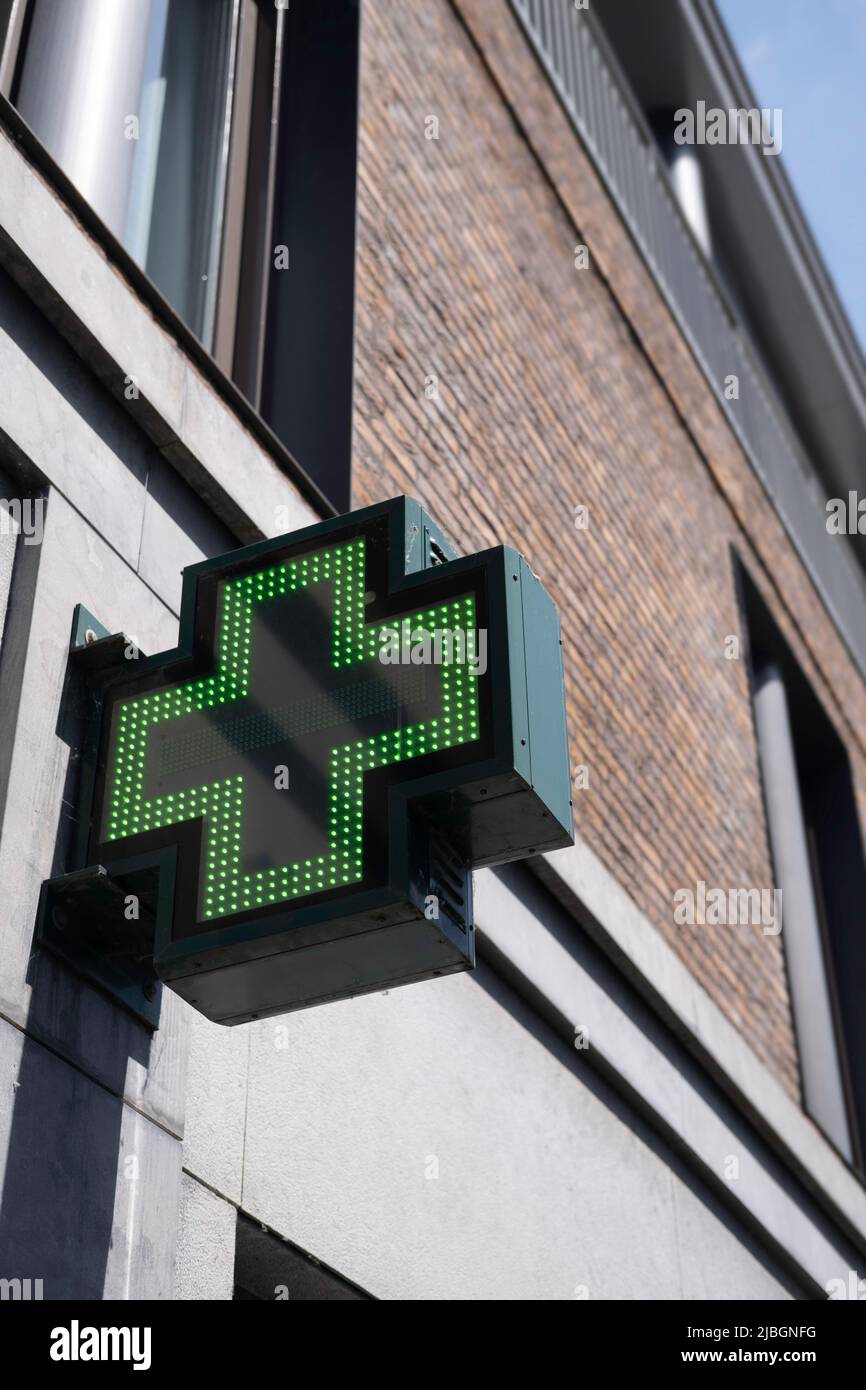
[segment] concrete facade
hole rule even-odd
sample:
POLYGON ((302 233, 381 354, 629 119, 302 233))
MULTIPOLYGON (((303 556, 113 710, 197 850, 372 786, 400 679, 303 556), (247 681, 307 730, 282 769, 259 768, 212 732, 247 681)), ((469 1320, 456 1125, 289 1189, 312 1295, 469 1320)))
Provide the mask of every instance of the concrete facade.
POLYGON ((261 1296, 425 1299, 779 1299, 825 1296, 828 1281, 866 1272, 866 1189, 801 1110, 796 1049, 780 940, 744 929, 735 937, 675 929, 671 894, 692 882, 772 883, 745 667, 722 657, 724 637, 740 628, 729 550, 737 547, 838 726, 866 810, 866 689, 509 14, 474 0, 419 6, 368 5, 363 32, 354 499, 357 506, 405 491, 418 497, 466 551, 504 540, 520 547, 556 598, 563 618, 573 762, 590 767, 590 787, 576 803, 577 845, 537 865, 477 875, 478 971, 229 1030, 210 1024, 167 990, 154 1034, 33 942, 40 883, 60 871, 74 755, 59 724, 73 605, 82 602, 108 630, 129 632, 146 653, 175 645, 182 567, 239 543, 316 520, 279 459, 255 437, 16 144, 0 127, 0 468, 5 495, 44 499, 44 535, 38 547, 0 537, 0 1090, 0 1278, 43 1279, 46 1298, 230 1300, 237 1283, 261 1296), (238 1213, 270 1232, 270 1257, 246 1241, 242 1264, 238 1213), (322 1264, 279 1276, 281 1241, 322 1264), (574 243, 589 245, 591 270, 575 272, 574 243), (424 140, 424 117, 439 112, 440 140, 424 140), (590 529, 574 531, 574 506, 589 506, 590 529), (439 377, 439 400, 424 395, 430 374, 439 377))

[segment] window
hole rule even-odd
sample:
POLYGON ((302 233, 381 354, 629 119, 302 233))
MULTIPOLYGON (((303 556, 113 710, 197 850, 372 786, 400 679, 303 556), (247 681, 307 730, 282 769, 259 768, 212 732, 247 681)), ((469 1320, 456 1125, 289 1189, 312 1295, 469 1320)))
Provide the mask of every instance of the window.
POLYGON ((866 1017, 862 1006, 866 985, 866 867, 851 770, 845 746, 791 652, 752 580, 740 567, 739 578, 748 635, 757 743, 777 885, 782 891, 782 936, 801 1066, 805 1108, 847 1159, 863 1171, 866 1157, 866 1017))
POLYGON ((212 343, 218 270, 217 230, 224 200, 225 162, 222 151, 227 105, 231 13, 229 0, 151 0, 147 3, 89 3, 85 0, 30 0, 26 35, 12 95, 21 115, 109 227, 207 347, 212 343))
POLYGON ((349 506, 359 0, 143 0, 0 0, 0 86, 46 149, 119 241, 262 416, 337 510, 349 506))

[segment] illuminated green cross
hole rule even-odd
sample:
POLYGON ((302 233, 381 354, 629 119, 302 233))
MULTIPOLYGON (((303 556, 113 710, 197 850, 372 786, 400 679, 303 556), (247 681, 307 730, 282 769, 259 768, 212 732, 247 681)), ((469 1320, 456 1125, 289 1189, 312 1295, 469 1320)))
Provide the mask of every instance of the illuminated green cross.
MULTIPOLYGON (((476 620, 474 595, 461 596, 403 617, 369 624, 365 623, 365 540, 361 537, 219 583, 215 673, 122 699, 116 705, 110 730, 102 842, 112 842, 201 818, 206 822, 198 909, 202 920, 215 919, 361 881, 364 873, 363 782, 365 772, 464 744, 479 738, 477 675, 469 659, 476 620), (406 620, 411 630, 463 632, 465 641, 453 645, 438 668, 441 705, 436 715, 410 727, 398 727, 330 747, 328 766, 328 845, 326 853, 262 870, 245 871, 242 866, 247 788, 241 772, 166 795, 147 794, 146 783, 153 761, 152 729, 162 721, 181 721, 186 717, 237 706, 239 721, 258 721, 258 742, 291 741, 304 721, 299 705, 266 712, 265 732, 250 700, 253 619, 265 606, 315 585, 331 585, 333 602, 330 649, 320 654, 323 668, 374 667, 381 674, 380 651, 392 624, 406 620)), ((340 726, 354 722, 337 714, 330 721, 336 739, 340 726)))

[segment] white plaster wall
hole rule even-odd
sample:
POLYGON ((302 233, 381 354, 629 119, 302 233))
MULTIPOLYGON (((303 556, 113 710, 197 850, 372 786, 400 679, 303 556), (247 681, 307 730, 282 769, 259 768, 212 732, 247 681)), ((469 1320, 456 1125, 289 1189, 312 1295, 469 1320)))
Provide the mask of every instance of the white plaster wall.
POLYGON ((249 1049, 212 1037, 215 1024, 194 1029, 190 1061, 185 1151, 212 1181, 223 1168, 225 1140, 235 1154, 242 1134, 241 1195, 244 1209, 382 1299, 779 1298, 786 1292, 629 1122, 618 1099, 579 1074, 571 1051, 482 966, 476 976, 456 976, 249 1026, 249 1049), (225 1093, 234 1094, 248 1065, 246 1114, 236 1107, 228 1129, 211 1116, 227 1117, 225 1093))
POLYGON ((184 1172, 181 1179, 175 1272, 174 1298, 180 1300, 225 1301, 232 1299, 236 1217, 236 1209, 184 1172))

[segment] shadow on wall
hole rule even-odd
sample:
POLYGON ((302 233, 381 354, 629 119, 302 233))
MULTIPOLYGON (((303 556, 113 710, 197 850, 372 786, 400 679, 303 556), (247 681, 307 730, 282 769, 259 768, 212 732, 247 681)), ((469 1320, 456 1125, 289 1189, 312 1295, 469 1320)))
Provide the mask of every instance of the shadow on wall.
MULTIPOLYGON (((34 981, 35 1009, 31 1009, 14 1084, 14 1106, 6 1150, 6 1167, 0 1206, 0 1278, 42 1280, 43 1297, 58 1300, 101 1300, 106 1294, 106 1274, 115 1218, 123 1102, 109 1087, 95 1084, 90 1077, 35 1041, 28 1033, 37 1031, 43 1001, 57 996, 53 981, 43 993, 39 979, 61 972, 59 965, 45 971, 41 962, 34 981)), ((143 1065, 147 1064, 149 1038, 129 1038, 143 1065)), ((116 1049, 112 1052, 119 1071, 126 1072, 126 1058, 116 1049)), ((87 1008, 87 989, 79 987, 79 1012, 87 1008)), ((77 1023, 71 1011, 67 1016, 72 1027, 77 1023)), ((71 994, 76 985, 70 978, 67 990, 71 994)))
POLYGON ((234 1299, 240 1301, 346 1301, 371 1300, 373 1296, 349 1281, 293 1244, 281 1238, 259 1223, 240 1212, 237 1220, 234 1283, 234 1299))
MULTIPOLYGON (((148 1256, 138 1246, 116 1251, 118 1289, 105 1289, 109 1255, 118 1242, 118 1229, 134 1235, 138 1159, 132 1147, 119 1169, 124 1111, 123 1096, 130 1060, 147 1069, 152 1045, 149 1030, 44 952, 33 948, 27 973, 32 990, 25 1030, 0 1024, 0 1071, 5 1083, 0 1098, 0 1161, 5 1156, 5 1171, 0 1198, 0 1279, 42 1281, 43 1298, 99 1300, 108 1295, 125 1296, 134 1258, 138 1264, 148 1256)), ((14 738, 40 547, 26 548, 16 569, 0 661, 0 745, 8 752, 14 738)), ((53 873, 66 868, 67 843, 73 826, 67 811, 74 804, 77 758, 71 754, 55 848, 53 873)), ((63 701, 57 732, 73 753, 75 726, 65 727, 63 701)), ((6 752, 0 759, 0 780, 5 788, 10 767, 6 752)), ((6 798, 0 791, 0 816, 6 798)))

